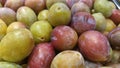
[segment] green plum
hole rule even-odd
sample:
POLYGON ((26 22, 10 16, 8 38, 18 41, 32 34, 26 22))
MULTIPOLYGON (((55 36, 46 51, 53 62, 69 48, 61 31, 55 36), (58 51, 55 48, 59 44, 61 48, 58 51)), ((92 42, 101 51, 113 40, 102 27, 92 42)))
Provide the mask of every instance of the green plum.
POLYGON ((18 29, 8 33, 3 37, 0 43, 0 58, 5 61, 13 62, 17 62, 21 61, 27 57, 31 52, 34 46, 34 42, 32 34, 28 29, 24 28, 22 29, 18 29))
POLYGON ((48 9, 55 3, 58 2, 66 3, 66 0, 46 0, 46 5, 48 9))
POLYGON ((95 18, 96 24, 96 30, 101 31, 99 32, 103 32, 105 30, 107 22, 106 24, 106 20, 103 14, 101 13, 95 13, 91 15, 95 18))
POLYGON ((112 6, 110 1, 106 0, 95 0, 94 7, 94 8, 96 12, 101 12, 105 17, 109 17, 113 14, 112 13, 113 8, 111 8, 112 6))
POLYGON ((20 7, 17 11, 17 16, 16 14, 17 20, 17 21, 22 22, 28 27, 30 27, 32 23, 33 24, 37 19, 37 17, 35 13, 31 8, 24 6, 22 7, 20 7))
POLYGON ((19 65, 14 63, 6 62, 0 62, 0 68, 21 68, 23 67, 19 65))
POLYGON ((47 10, 41 10, 43 11, 39 12, 38 17, 39 22, 41 20, 48 20, 48 16, 47 16, 49 11, 47 10))
POLYGON ((4 37, 6 33, 7 27, 6 23, 1 19, 0 20, 0 40, 4 37))
POLYGON ((67 7, 68 6, 63 3, 56 3, 54 4, 53 4, 49 10, 48 16, 48 20, 52 26, 55 26, 53 27, 60 25, 66 25, 70 22, 71 18, 71 12, 69 8, 67 7))
POLYGON ((31 33, 32 32, 34 39, 36 43, 46 42, 50 40, 51 30, 52 32, 52 27, 48 21, 38 21, 34 23, 33 23, 30 28, 31 33))

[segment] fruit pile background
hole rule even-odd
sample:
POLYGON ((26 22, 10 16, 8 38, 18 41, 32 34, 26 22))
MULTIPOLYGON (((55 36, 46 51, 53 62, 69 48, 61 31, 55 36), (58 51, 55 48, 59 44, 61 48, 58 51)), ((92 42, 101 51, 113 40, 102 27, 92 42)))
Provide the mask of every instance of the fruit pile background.
POLYGON ((120 10, 116 8, 115 4, 110 0, 0 0, 0 68, 120 68, 120 14, 120 10))

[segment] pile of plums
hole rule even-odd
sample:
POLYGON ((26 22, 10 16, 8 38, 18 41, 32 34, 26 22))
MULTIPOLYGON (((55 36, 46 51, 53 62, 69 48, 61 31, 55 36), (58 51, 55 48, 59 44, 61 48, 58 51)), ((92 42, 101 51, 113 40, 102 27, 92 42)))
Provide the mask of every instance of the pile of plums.
POLYGON ((120 68, 120 10, 116 8, 115 4, 112 1, 108 0, 0 0, 0 68, 120 68))

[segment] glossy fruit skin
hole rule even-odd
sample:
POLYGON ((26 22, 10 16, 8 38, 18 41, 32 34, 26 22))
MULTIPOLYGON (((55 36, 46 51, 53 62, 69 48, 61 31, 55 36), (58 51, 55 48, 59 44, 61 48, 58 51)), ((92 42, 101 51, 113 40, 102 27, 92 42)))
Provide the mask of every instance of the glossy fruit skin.
POLYGON ((52 5, 58 2, 61 2, 66 4, 66 0, 46 0, 46 5, 48 9, 50 9, 52 5))
POLYGON ((56 55, 51 64, 51 67, 49 68, 71 68, 69 67, 74 68, 85 68, 85 65, 83 56, 81 55, 82 54, 77 51, 67 50, 65 51, 63 51, 56 55))
POLYGON ((6 35, 7 27, 6 23, 1 19, 0 20, 0 40, 6 35))
POLYGON ((0 54, 0 58, 5 61, 12 62, 17 62, 21 61, 27 57, 31 52, 34 46, 33 36, 32 36, 31 32, 27 29, 17 29, 19 30, 15 30, 12 32, 7 33, 4 37, 4 39, 3 37, 0 43, 0 51, 1 49, 0 54))
POLYGON ((41 10, 43 11, 39 12, 38 17, 39 22, 40 20, 44 20, 48 21, 48 15, 49 11, 47 10, 41 10))
POLYGON ((120 49, 120 42, 119 42, 120 40, 119 36, 120 38, 120 27, 118 27, 114 29, 108 34, 108 38, 111 44, 114 49, 120 49))
POLYGON ((86 6, 87 4, 89 8, 92 8, 93 6, 93 0, 81 0, 78 2, 82 2, 86 4, 86 6))
POLYGON ((67 50, 72 49, 75 47, 78 39, 77 33, 70 27, 68 26, 56 26, 58 27, 54 28, 51 34, 51 42, 55 49, 59 51, 67 50))
POLYGON ((105 31, 106 25, 107 27, 106 19, 102 13, 93 13, 92 15, 94 18, 96 22, 96 28, 95 29, 101 32, 105 31))
POLYGON ((68 25, 71 19, 71 12, 69 8, 67 7, 68 6, 63 3, 56 3, 54 4, 53 4, 49 10, 48 16, 48 20, 52 26, 57 27, 55 26, 64 25, 68 25))
POLYGON ((17 29, 26 28, 25 24, 20 22, 14 22, 10 24, 7 29, 7 33, 13 31, 17 29))
POLYGON ((97 62, 103 62, 108 60, 109 58, 110 60, 110 57, 112 53, 112 52, 108 39, 101 33, 97 31, 91 30, 92 31, 87 31, 82 34, 79 38, 78 43, 78 45, 80 49, 80 51, 83 55, 83 56, 89 60, 97 62))
POLYGON ((23 68, 19 65, 14 63, 6 62, 0 62, 0 68, 23 68))
POLYGON ((46 4, 45 0, 25 0, 25 6, 27 6, 34 10, 37 15, 41 10, 42 10, 46 8, 46 6, 45 2, 46 4))
POLYGON ((13 9, 15 11, 17 11, 18 8, 24 5, 24 0, 6 0, 6 2, 4 6, 5 7, 7 7, 13 9))
POLYGON ((8 25, 15 21, 16 21, 16 15, 15 11, 14 11, 11 9, 6 7, 2 7, 1 9, 0 7, 0 18, 8 25))
POLYGON ((37 21, 31 25, 30 30, 33 35, 34 39, 36 43, 46 42, 50 41, 51 31, 52 33, 52 27, 48 21, 37 21))
POLYGON ((32 53, 29 58, 28 65, 27 67, 30 68, 50 68, 51 63, 53 59, 55 56, 55 52, 53 46, 52 47, 51 43, 41 43, 37 45, 34 49, 32 53))
POLYGON ((112 12, 112 16, 111 14, 110 18, 117 26, 120 22, 120 10, 116 9, 115 8, 112 12))
POLYGON ((20 7, 17 11, 17 16, 16 14, 17 21, 24 23, 28 28, 37 20, 37 17, 34 11, 28 7, 24 6, 20 7))
POLYGON ((72 15, 73 15, 78 12, 88 12, 89 13, 90 12, 90 8, 84 3, 83 2, 79 2, 77 3, 76 3, 72 6, 71 11, 72 15))
POLYGON ((84 32, 90 30, 94 30, 96 26, 96 22, 94 18, 90 13, 86 12, 80 12, 76 13, 74 16, 73 14, 71 25, 72 28, 76 30, 76 31, 79 35, 84 32))
POLYGON ((66 4, 67 4, 69 8, 72 8, 73 4, 74 4, 80 1, 81 0, 66 0, 66 4))
POLYGON ((112 6, 109 2, 108 0, 95 0, 94 7, 94 8, 96 12, 101 12, 105 17, 109 17, 113 14, 112 13, 113 8, 111 8, 112 6))

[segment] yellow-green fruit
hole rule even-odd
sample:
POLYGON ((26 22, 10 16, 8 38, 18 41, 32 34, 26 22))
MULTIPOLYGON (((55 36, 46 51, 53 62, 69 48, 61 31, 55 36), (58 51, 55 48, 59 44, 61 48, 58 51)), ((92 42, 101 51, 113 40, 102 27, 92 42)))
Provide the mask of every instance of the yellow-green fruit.
POLYGON ((69 8, 67 7, 68 6, 63 3, 56 3, 54 4, 53 4, 49 10, 48 17, 48 21, 49 21, 51 25, 55 27, 55 26, 64 25, 68 25, 71 19, 71 12, 69 8))
POLYGON ((38 19, 39 21, 42 20, 48 20, 48 12, 50 11, 46 10, 42 10, 38 15, 38 19))
POLYGON ((23 67, 19 65, 14 63, 6 62, 0 62, 0 68, 21 68, 23 67))
POLYGON ((116 7, 114 3, 110 1, 109 3, 111 4, 112 8, 112 9, 116 9, 116 7))
POLYGON ((59 2, 66 3, 66 0, 46 0, 46 5, 48 9, 55 3, 59 2))
POLYGON ((111 8, 112 6, 110 2, 111 1, 105 0, 95 0, 94 7, 94 8, 96 12, 101 12, 105 17, 109 17, 113 14, 112 13, 113 8, 111 8))
POLYGON ((38 21, 34 23, 33 23, 30 28, 31 33, 32 32, 34 39, 36 43, 46 42, 50 40, 51 30, 52 32, 52 27, 49 23, 48 21, 38 21))
POLYGON ((10 24, 7 29, 7 33, 15 30, 18 29, 22 28, 26 28, 25 24, 20 22, 14 22, 10 24))
POLYGON ((37 17, 35 13, 31 8, 24 6, 22 7, 20 7, 17 11, 17 16, 16 14, 17 18, 17 21, 24 23, 27 27, 30 27, 37 19, 37 17))
POLYGON ((116 26, 114 22, 110 19, 106 19, 107 27, 106 25, 105 31, 108 32, 109 32, 115 28, 116 28, 116 26))
POLYGON ((24 59, 30 54, 34 46, 34 42, 33 37, 31 33, 28 29, 19 29, 15 30, 6 34, 3 38, 0 43, 0 58, 5 61, 16 62, 22 61, 24 59))
POLYGON ((102 13, 95 13, 91 15, 95 18, 96 24, 96 30, 101 31, 99 32, 103 32, 105 30, 106 26, 106 20, 102 13))
POLYGON ((4 37, 6 33, 7 27, 6 23, 1 19, 0 20, 0 40, 4 37))

